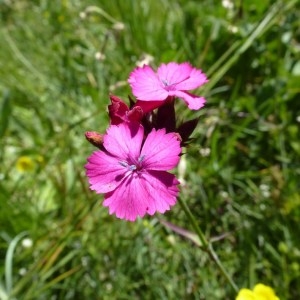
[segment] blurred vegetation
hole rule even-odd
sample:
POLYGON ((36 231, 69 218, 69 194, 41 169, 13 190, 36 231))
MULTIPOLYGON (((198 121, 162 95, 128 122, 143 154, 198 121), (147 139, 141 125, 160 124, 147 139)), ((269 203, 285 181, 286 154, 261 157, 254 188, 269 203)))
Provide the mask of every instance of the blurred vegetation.
POLYGON ((107 209, 101 206, 102 197, 89 190, 84 170, 85 161, 94 149, 83 137, 86 130, 104 131, 108 123, 106 108, 110 92, 126 99, 130 91, 126 81, 129 74, 139 61, 150 56, 153 67, 169 61, 188 61, 209 75, 210 81, 206 89, 197 92, 207 97, 207 107, 198 112, 189 112, 178 102, 182 118, 201 117, 193 140, 184 157, 186 168, 181 194, 196 217, 201 227, 214 242, 214 248, 239 287, 252 287, 259 282, 272 286, 281 299, 300 299, 300 158, 300 97, 300 2, 293 0, 279 1, 147 0, 134 1, 24 0, 1 0, 0 5, 1 26, 0 68, 1 72, 0 91, 0 206, 0 299, 234 299, 234 293, 209 259, 198 247, 161 224, 161 219, 192 231, 178 204, 167 214, 128 223, 108 215, 107 209))

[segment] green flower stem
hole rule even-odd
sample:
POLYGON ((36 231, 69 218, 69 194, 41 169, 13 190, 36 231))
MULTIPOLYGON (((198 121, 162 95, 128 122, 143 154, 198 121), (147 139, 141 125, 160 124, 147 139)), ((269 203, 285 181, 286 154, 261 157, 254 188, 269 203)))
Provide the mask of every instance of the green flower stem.
POLYGON ((211 260, 213 260, 219 269, 223 276, 224 276, 231 286, 236 293, 238 292, 238 288, 237 286, 232 279, 225 269, 220 260, 218 256, 214 250, 211 244, 206 238, 204 234, 199 226, 196 221, 192 213, 186 203, 183 199, 179 197, 178 201, 185 213, 194 229, 200 240, 202 245, 201 249, 206 252, 207 252, 211 260))

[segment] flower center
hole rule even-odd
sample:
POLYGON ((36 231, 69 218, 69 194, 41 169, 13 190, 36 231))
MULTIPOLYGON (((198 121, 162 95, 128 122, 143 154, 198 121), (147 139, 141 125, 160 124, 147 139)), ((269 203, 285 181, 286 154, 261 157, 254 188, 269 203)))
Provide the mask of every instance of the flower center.
POLYGON ((165 90, 170 91, 170 90, 174 90, 175 88, 174 84, 168 82, 167 80, 163 79, 161 80, 163 84, 165 90))
POLYGON ((174 90, 176 89, 176 85, 190 78, 189 74, 188 76, 187 76, 181 80, 177 82, 172 83, 165 79, 161 79, 162 84, 163 82, 164 88, 168 91, 174 90))
POLYGON ((125 161, 126 160, 120 161, 119 160, 119 164, 124 167, 130 172, 139 171, 143 168, 142 163, 145 157, 145 155, 143 155, 139 157, 137 161, 133 162, 125 161))

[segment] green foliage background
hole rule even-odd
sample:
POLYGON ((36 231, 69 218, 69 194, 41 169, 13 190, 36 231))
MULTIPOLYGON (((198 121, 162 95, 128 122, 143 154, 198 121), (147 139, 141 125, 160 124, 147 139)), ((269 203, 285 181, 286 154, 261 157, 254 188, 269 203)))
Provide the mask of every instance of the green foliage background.
POLYGON ((101 205, 102 197, 89 190, 84 170, 86 159, 94 149, 84 138, 84 132, 90 130, 104 131, 108 123, 106 108, 110 92, 126 99, 130 91, 126 80, 138 61, 147 55, 153 56, 152 66, 171 61, 188 61, 208 74, 210 81, 206 88, 195 93, 205 95, 208 101, 204 110, 189 112, 178 102, 181 119, 201 117, 194 135, 194 140, 183 158, 186 164, 185 184, 181 189, 181 197, 186 201, 208 238, 212 238, 214 246, 224 265, 239 287, 251 287, 259 282, 272 286, 281 299, 300 299, 300 185, 300 142, 299 138, 300 108, 299 96, 300 78, 300 5, 299 1, 234 1, 233 8, 225 8, 221 1, 157 0, 48 1, 2 0, 0 4, 1 27, 0 36, 0 92, 0 233, 0 299, 234 299, 235 295, 208 256, 193 243, 164 226, 160 220, 165 220, 192 231, 183 210, 177 205, 167 214, 128 223, 109 215, 101 205), (21 172, 16 167, 23 156, 34 164, 33 169, 21 172), (30 238, 34 244, 30 247, 26 246, 23 238, 30 238))

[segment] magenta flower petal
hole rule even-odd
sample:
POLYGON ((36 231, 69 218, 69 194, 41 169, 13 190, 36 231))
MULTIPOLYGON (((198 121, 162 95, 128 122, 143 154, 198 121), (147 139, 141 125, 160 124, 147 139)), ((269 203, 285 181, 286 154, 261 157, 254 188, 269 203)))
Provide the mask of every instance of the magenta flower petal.
POLYGON ((192 70, 193 69, 189 63, 185 63, 179 64, 172 62, 167 64, 163 64, 158 68, 157 73, 160 80, 162 82, 167 86, 173 86, 177 88, 177 84, 184 81, 188 79, 192 70))
POLYGON ((176 84, 176 89, 179 90, 187 91, 188 90, 192 90, 197 88, 208 82, 208 80, 206 76, 202 71, 195 68, 192 68, 188 78, 187 79, 176 84))
POLYGON ((130 75, 128 81, 130 83, 133 93, 138 100, 151 101, 155 100, 157 101, 167 99, 168 93, 164 88, 161 82, 150 66, 144 65, 142 68, 138 67, 130 75))
POLYGON ((146 183, 145 187, 149 196, 148 204, 149 204, 147 212, 149 215, 153 215, 156 211, 162 213, 170 209, 171 206, 175 205, 176 202, 176 198, 178 194, 179 190, 177 186, 179 182, 174 175, 164 171, 150 171, 147 173, 145 173, 143 177, 146 183))
POLYGON ((165 128, 160 130, 152 130, 149 134, 144 144, 141 152, 141 156, 143 159, 143 165, 149 170, 170 170, 178 164, 179 160, 179 155, 181 151, 180 144, 178 137, 175 133, 166 133, 165 128))
POLYGON ((139 156, 140 151, 143 138, 143 127, 139 124, 135 122, 129 123, 121 123, 118 125, 114 125, 109 127, 106 134, 103 139, 104 140, 103 144, 106 150, 111 154, 115 156, 124 160, 125 159, 139 156))
POLYGON ((187 92, 181 91, 176 91, 171 93, 172 96, 176 96, 184 100, 184 102, 186 102, 188 106, 191 110, 197 110, 201 108, 205 105, 206 101, 205 98, 194 95, 187 92))
POLYGON ((115 189, 119 185, 121 180, 126 172, 126 170, 119 164, 117 159, 109 155, 102 151, 99 150, 94 152, 88 159, 88 163, 85 165, 87 177, 89 178, 90 188, 98 193, 106 193, 111 191, 115 189))
POLYGON ((137 217, 142 217, 146 214, 152 215, 156 212, 164 213, 166 211, 170 209, 170 207, 176 203, 176 197, 178 193, 177 185, 180 184, 173 174, 162 171, 150 171, 149 173, 145 172, 126 178, 115 191, 106 194, 103 205, 109 207, 109 214, 115 214, 118 218, 130 221, 135 221, 137 217))
POLYGON ((138 216, 142 217, 146 214, 147 208, 148 197, 145 193, 142 183, 139 177, 136 173, 135 175, 126 177, 120 186, 112 192, 106 194, 105 199, 103 203, 104 206, 109 207, 109 214, 115 214, 118 218, 123 219, 130 221, 134 221, 138 216))

